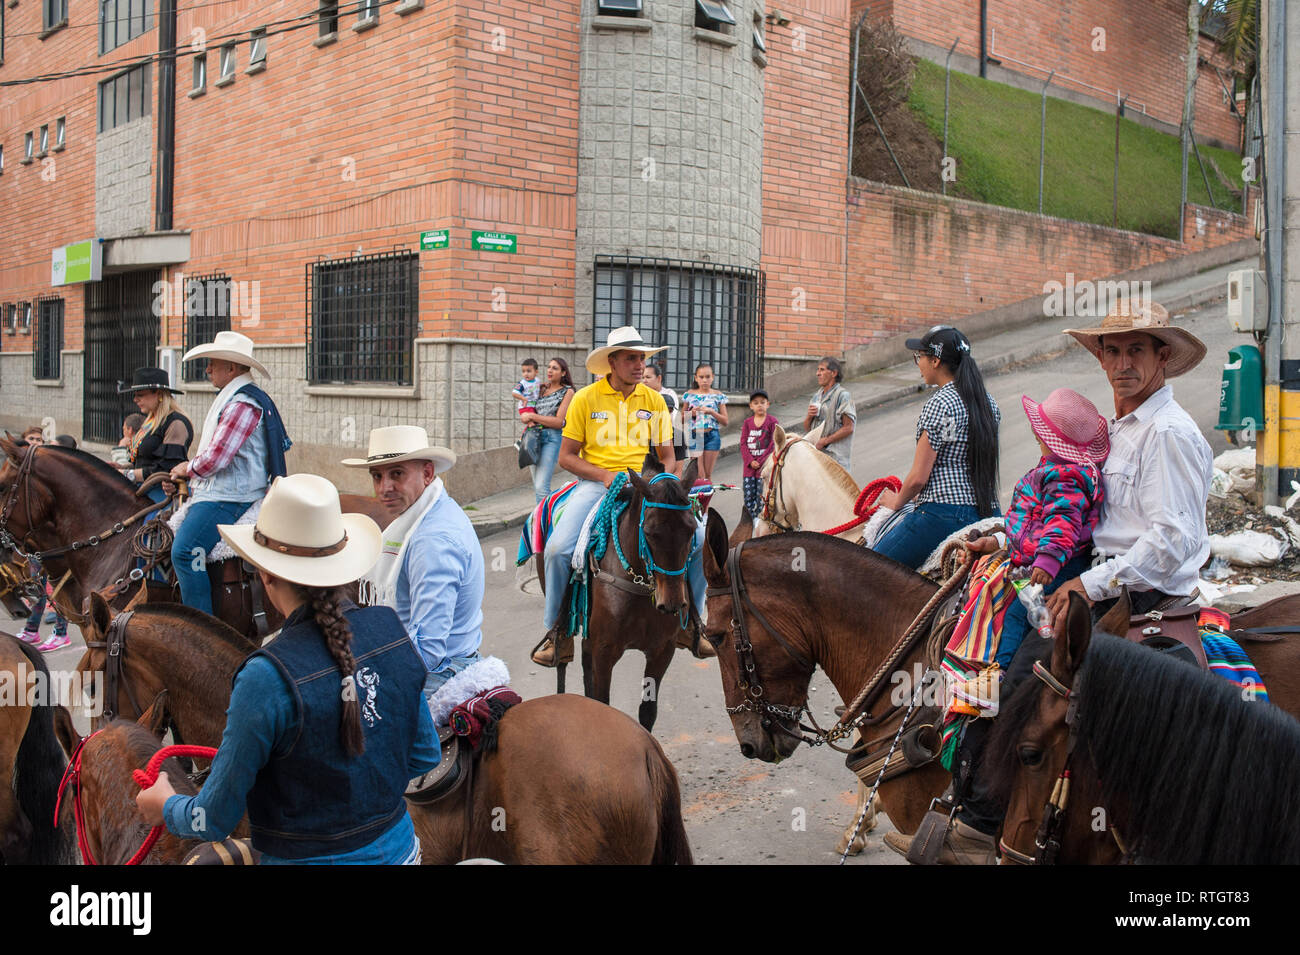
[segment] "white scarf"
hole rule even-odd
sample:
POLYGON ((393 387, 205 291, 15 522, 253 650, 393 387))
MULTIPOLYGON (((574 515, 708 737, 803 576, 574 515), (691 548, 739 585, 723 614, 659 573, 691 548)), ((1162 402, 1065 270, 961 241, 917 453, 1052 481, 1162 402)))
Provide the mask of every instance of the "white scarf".
POLYGON ((361 606, 374 606, 381 605, 396 608, 396 583, 402 567, 412 531, 440 498, 443 492, 443 481, 436 477, 414 504, 392 521, 382 532, 382 548, 380 557, 372 569, 360 579, 358 601, 361 606))
POLYGON ((253 381, 250 373, 244 373, 231 380, 218 393, 207 413, 204 421, 200 439, 195 456, 202 453, 209 445, 214 437, 222 409, 228 404, 236 391, 253 381))

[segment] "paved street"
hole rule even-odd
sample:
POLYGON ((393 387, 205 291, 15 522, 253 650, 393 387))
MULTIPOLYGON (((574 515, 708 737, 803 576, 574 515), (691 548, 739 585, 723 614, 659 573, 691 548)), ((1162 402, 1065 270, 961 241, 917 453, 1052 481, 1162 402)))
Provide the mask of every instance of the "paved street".
MULTIPOLYGON (((679 652, 665 680, 655 733, 680 773, 686 822, 698 863, 834 863, 832 849, 854 806, 854 779, 834 752, 801 748, 781 766, 743 759, 724 711, 717 664, 679 652)), ((1112 409, 1108 385, 1093 358, 1072 344, 1057 355, 990 378, 987 383, 1003 412, 1001 482, 1004 507, 1016 480, 1037 460, 1037 451, 1018 399, 1023 392, 1041 401, 1055 387, 1070 386, 1090 397, 1107 415, 1112 409)), ((540 637, 541 597, 520 592, 513 563, 518 541, 518 530, 507 530, 482 540, 488 570, 484 649, 507 660, 517 689, 527 697, 554 692, 554 673, 531 664, 528 652, 540 637)), ((889 473, 903 475, 911 460, 915 420, 924 396, 920 394, 870 411, 860 420, 854 444, 854 475, 860 483, 889 473)), ((1222 303, 1196 312, 1181 320, 1209 345, 1209 357, 1195 372, 1174 382, 1175 395, 1205 429, 1216 453, 1227 446, 1220 434, 1210 431, 1217 419, 1220 369, 1228 348, 1249 340, 1228 330, 1222 303)), ((613 705, 634 715, 640 694, 641 656, 632 652, 615 671, 613 705)), ((884 816, 865 853, 849 864, 902 864, 902 860, 881 845, 880 835, 889 828, 884 816)), ((839 698, 819 672, 811 696, 818 721, 826 725, 839 698)), ((741 508, 740 492, 719 493, 713 502, 731 527, 741 508)), ((726 483, 739 483, 739 458, 734 455, 721 460, 716 478, 726 483)), ((79 637, 70 648, 50 655, 52 666, 70 668, 81 654, 79 637)), ((577 666, 569 671, 569 688, 582 686, 577 666)))

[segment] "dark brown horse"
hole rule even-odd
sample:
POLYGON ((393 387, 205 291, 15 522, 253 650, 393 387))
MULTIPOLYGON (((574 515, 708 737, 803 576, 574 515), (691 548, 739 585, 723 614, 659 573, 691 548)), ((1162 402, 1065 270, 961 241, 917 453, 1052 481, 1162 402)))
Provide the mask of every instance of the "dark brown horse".
MULTIPOLYGON (((473 772, 471 830, 467 853, 508 863, 571 864, 686 864, 692 860, 683 824, 677 775, 656 740, 625 715, 605 705, 571 694, 528 700, 508 710, 499 725, 497 749, 479 760, 473 772)), ((187 744, 219 746, 233 677, 247 652, 238 635, 206 615, 173 605, 139 606, 125 629, 124 673, 141 703, 168 689, 168 719, 187 744)), ((461 859, 466 810, 463 792, 429 806, 408 804, 426 864, 452 863, 461 859)), ((103 599, 92 595, 87 640, 101 640, 113 616, 103 599)), ((103 667, 103 650, 87 650, 77 669, 91 670, 103 667)))
MULTIPOLYGON (((80 624, 85 598, 93 591, 115 590, 114 606, 123 606, 137 588, 113 588, 118 581, 126 583, 137 562, 131 545, 139 524, 114 532, 115 525, 151 506, 149 500, 138 495, 136 486, 107 463, 83 451, 56 446, 31 447, 0 436, 0 449, 5 457, 0 472, 0 527, 28 553, 52 551, 75 543, 81 546, 45 560, 45 569, 52 584, 60 584, 54 600, 63 615, 80 624)), ((216 615, 250 637, 256 634, 252 575, 239 576, 239 560, 226 561, 233 573, 220 566, 208 569, 214 580, 214 606, 216 615)), ((383 527, 390 520, 378 500, 354 495, 340 495, 343 511, 368 514, 383 527)), ((270 630, 282 622, 269 601, 263 601, 270 630)))
POLYGON ((1169 864, 1296 864, 1300 855, 1300 724, 1278 707, 1245 700, 1239 688, 1217 676, 1108 634, 1094 633, 1090 610, 1082 599, 1073 595, 1063 626, 1031 678, 1013 694, 988 744, 988 757, 1008 803, 1002 834, 1003 859, 1018 862, 1102 863, 1119 861, 1123 855, 1169 864), (1060 786, 1068 771, 1068 790, 1060 786))
MULTIPOLYGON (((688 492, 696 476, 697 459, 691 460, 680 480, 664 475, 654 455, 648 455, 640 475, 628 471, 629 481, 623 492, 627 504, 617 521, 617 545, 610 539, 590 581, 590 613, 582 646, 584 695, 605 704, 609 702, 613 668, 628 650, 640 650, 645 656, 642 699, 637 718, 646 731, 653 729, 663 680, 677 647, 694 635, 692 601, 686 570, 697 525, 690 507, 688 492), (646 552, 659 572, 647 567, 646 552), (642 534, 646 547, 638 546, 642 534)), ((564 663, 557 668, 557 691, 564 692, 564 663)), ((562 600, 559 626, 563 626, 568 616, 569 599, 562 600)), ((538 575, 544 586, 545 576, 542 554, 537 557, 538 575)))
MULTIPOLYGON (((761 623, 750 609, 736 609, 729 594, 728 541, 724 521, 715 513, 710 513, 704 550, 704 572, 710 587, 706 635, 717 651, 726 703, 742 755, 774 763, 791 756, 801 741, 797 718, 789 714, 806 707, 813 668, 820 665, 845 702, 856 696, 937 589, 934 583, 902 565, 849 542, 819 533, 791 533, 752 540, 741 550, 738 561, 748 598, 767 623, 761 623), (762 687, 759 704, 741 689, 742 665, 731 621, 743 613, 752 651, 753 671, 746 671, 746 685, 762 687), (789 645, 789 650, 770 634, 768 625, 789 645)), ((881 784, 878 793, 883 807, 900 832, 914 832, 932 799, 944 790, 951 775, 936 761, 881 784)), ((861 730, 869 738, 892 739, 906 710, 891 710, 889 692, 873 709, 881 720, 861 730)), ((925 640, 899 661, 894 671, 910 675, 925 662, 925 640)))
POLYGON ((8 634, 0 634, 0 862, 7 864, 65 864, 74 860, 72 844, 53 825, 56 789, 66 761, 55 730, 55 717, 59 707, 54 697, 49 672, 41 654, 8 634))

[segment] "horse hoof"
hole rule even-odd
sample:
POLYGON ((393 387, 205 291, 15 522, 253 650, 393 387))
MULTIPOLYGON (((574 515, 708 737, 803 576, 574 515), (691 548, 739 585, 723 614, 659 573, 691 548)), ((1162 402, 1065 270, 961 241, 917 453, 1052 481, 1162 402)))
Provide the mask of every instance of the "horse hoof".
POLYGON ((835 850, 837 854, 843 855, 856 856, 863 852, 866 846, 866 839, 864 835, 860 834, 853 842, 851 846, 848 845, 848 837, 846 833, 841 838, 838 843, 835 850), (846 845, 848 848, 846 854, 846 845))

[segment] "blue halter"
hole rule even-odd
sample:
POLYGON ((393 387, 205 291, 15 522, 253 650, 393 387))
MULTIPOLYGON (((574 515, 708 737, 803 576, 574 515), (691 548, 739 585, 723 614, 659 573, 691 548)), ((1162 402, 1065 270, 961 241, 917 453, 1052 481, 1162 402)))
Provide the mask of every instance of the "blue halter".
MULTIPOLYGON (((644 533, 645 510, 647 507, 683 511, 691 510, 693 506, 689 503, 680 505, 649 501, 643 498, 641 511, 638 522, 638 553, 644 565, 650 573, 671 576, 680 576, 686 572, 690 564, 690 554, 684 566, 676 570, 668 570, 658 565, 654 560, 644 533)), ((649 482, 651 486, 663 479, 676 479, 673 475, 666 472, 654 476, 649 482)))

